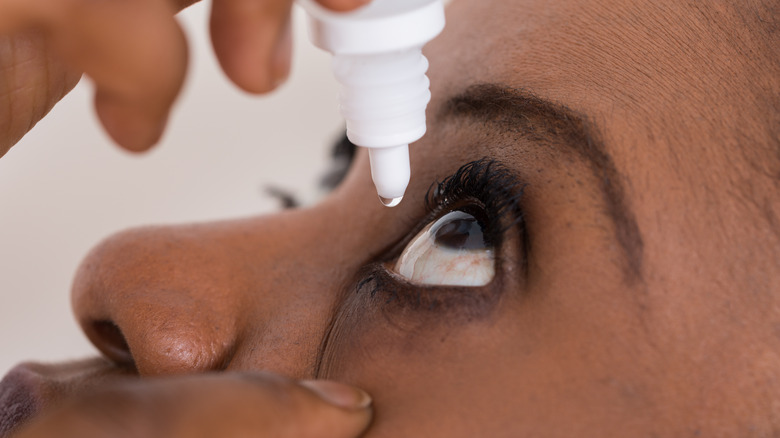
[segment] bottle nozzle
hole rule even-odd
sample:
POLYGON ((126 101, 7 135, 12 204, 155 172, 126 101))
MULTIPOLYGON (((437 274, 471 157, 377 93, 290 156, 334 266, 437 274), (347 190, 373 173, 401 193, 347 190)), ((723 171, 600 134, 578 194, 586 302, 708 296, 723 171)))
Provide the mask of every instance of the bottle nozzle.
POLYGON ((381 201, 385 206, 393 207, 399 204, 402 199, 410 179, 409 150, 406 144, 393 147, 375 148, 369 148, 369 158, 372 178, 381 201))

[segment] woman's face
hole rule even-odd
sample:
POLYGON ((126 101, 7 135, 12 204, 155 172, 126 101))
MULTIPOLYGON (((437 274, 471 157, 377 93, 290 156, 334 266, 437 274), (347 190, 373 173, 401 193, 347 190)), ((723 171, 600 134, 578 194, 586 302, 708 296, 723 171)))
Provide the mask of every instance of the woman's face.
POLYGON ((88 337, 113 361, 133 363, 141 376, 164 375, 214 370, 270 370, 297 378, 329 378, 362 387, 374 397, 375 417, 368 436, 701 436, 772 430, 771 406, 779 376, 776 291, 778 246, 767 243, 778 202, 747 203, 732 191, 744 180, 759 194, 774 184, 750 166, 775 166, 757 160, 758 152, 729 150, 743 132, 767 140, 746 127, 761 119, 751 87, 764 77, 740 49, 742 31, 760 23, 762 10, 739 15, 728 2, 702 10, 673 1, 655 5, 610 1, 459 0, 450 4, 446 31, 426 47, 433 98, 428 110, 428 134, 411 147, 412 180, 403 203, 394 209, 384 208, 377 199, 362 150, 345 181, 321 205, 264 217, 210 224, 138 229, 116 235, 98 246, 81 266, 73 291, 74 310, 88 337), (445 181, 427 196, 430 185, 445 181))

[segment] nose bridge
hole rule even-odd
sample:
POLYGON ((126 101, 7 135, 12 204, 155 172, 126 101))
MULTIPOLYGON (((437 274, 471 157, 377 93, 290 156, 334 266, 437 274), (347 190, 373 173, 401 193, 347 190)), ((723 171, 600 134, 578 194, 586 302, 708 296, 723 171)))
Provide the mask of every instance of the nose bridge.
POLYGON ((201 225, 143 228, 120 233, 106 240, 91 252, 78 271, 72 293, 74 310, 81 326, 92 342, 108 357, 118 362, 132 362, 142 375, 186 373, 234 367, 264 368, 294 375, 306 375, 304 361, 314 355, 319 342, 318 334, 325 329, 337 290, 330 285, 340 284, 349 262, 338 259, 321 238, 329 236, 324 220, 313 220, 300 211, 278 216, 201 225))
MULTIPOLYGON (((244 296, 243 320, 239 325, 239 342, 235 344, 228 368, 233 370, 266 369, 296 378, 308 378, 313 376, 315 362, 323 336, 344 284, 351 276, 361 261, 350 248, 358 247, 360 239, 349 232, 351 225, 344 222, 341 210, 330 205, 307 210, 290 211, 285 214, 269 218, 263 227, 265 231, 255 239, 247 239, 249 253, 262 245, 262 249, 253 257, 246 271, 251 271, 251 282, 244 296)), ((256 224, 246 223, 247 229, 256 229, 256 224)))

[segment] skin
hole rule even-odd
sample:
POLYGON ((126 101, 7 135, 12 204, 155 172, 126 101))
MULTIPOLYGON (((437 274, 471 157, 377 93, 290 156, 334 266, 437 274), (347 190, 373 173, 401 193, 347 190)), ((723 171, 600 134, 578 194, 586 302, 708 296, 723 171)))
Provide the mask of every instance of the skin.
MULTIPOLYGON (((775 12, 770 4, 721 2, 705 9, 676 2, 633 4, 617 1, 550 1, 460 0, 450 4, 446 31, 426 47, 432 84, 428 134, 412 148, 412 181, 403 204, 390 210, 377 203, 363 151, 345 181, 317 207, 244 220, 197 225, 135 229, 108 238, 89 255, 78 272, 72 295, 75 312, 87 336, 107 357, 147 378, 213 371, 244 372, 267 370, 296 379, 325 378, 361 387, 373 396, 374 418, 366 436, 773 436, 780 433, 780 305, 780 263, 776 97, 780 91, 775 12), (356 286, 367 264, 393 256, 393 247, 409 239, 426 216, 423 199, 429 185, 482 156, 497 160, 526 183, 522 202, 527 240, 516 226, 508 231, 500 248, 495 280, 485 287, 439 295, 444 305, 415 307, 373 298, 356 286), (555 144, 540 144, 518 130, 499 129, 496 120, 448 114, 448 99, 477 84, 490 83, 547 99, 586 119, 590 130, 611 156, 613 184, 622 188, 622 202, 638 234, 626 238, 603 193, 604 176, 581 156, 555 144), (446 298, 465 294, 478 299, 446 298)), ((63 417, 45 417, 37 426, 62 431, 63 417)), ((236 400, 236 409, 254 409, 249 401, 236 400)), ((64 418, 80 415, 73 407, 64 418)))

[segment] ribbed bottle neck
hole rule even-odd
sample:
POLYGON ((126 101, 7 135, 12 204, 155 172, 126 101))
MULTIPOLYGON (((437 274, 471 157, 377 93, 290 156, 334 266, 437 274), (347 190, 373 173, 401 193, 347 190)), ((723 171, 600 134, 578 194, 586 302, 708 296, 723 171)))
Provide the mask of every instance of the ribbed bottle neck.
POLYGON ((423 56, 420 47, 406 50, 386 53, 366 55, 335 55, 332 63, 334 74, 339 84, 339 104, 341 113, 347 123, 347 135, 354 144, 367 147, 388 147, 411 143, 422 137, 425 132, 425 108, 430 100, 429 81, 426 75, 429 61, 423 56))

